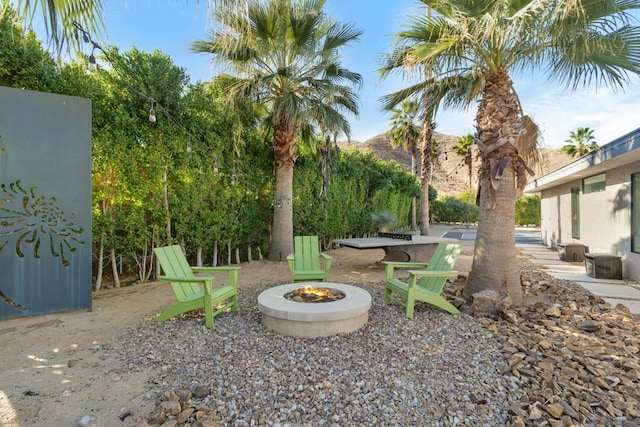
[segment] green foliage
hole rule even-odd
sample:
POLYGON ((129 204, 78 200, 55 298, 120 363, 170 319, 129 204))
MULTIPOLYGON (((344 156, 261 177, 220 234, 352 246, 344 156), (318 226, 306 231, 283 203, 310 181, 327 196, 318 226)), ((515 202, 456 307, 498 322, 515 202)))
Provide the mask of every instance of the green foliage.
POLYGON ((372 214, 371 216, 374 223, 376 227, 380 230, 387 229, 391 229, 395 225, 396 221, 396 217, 393 213, 384 211, 377 214, 372 214))
POLYGON ((539 226, 541 223, 541 201, 540 196, 535 195, 533 196, 525 196, 516 200, 516 205, 515 220, 516 224, 521 226, 534 225, 539 226))
POLYGON ((457 197, 458 199, 467 203, 474 204, 476 203, 477 193, 475 190, 467 190, 465 191, 460 193, 457 197))
POLYGON ((437 198, 437 191, 434 187, 430 186, 429 185, 428 192, 428 198, 430 203, 436 200, 437 198))
POLYGON ((415 157, 418 144, 421 137, 421 126, 415 122, 418 115, 418 103, 414 100, 409 99, 404 101, 397 107, 392 110, 391 123, 391 128, 388 133, 392 147, 397 147, 402 146, 415 157))
MULTIPOLYGON (((347 24, 336 21, 324 11, 325 1, 307 1, 271 0, 247 2, 245 12, 240 16, 234 8, 216 8, 213 19, 222 25, 225 31, 210 31, 208 39, 191 42, 191 49, 195 52, 211 55, 213 61, 226 69, 227 73, 219 75, 218 80, 225 90, 227 100, 231 110, 244 103, 256 103, 263 109, 261 117, 269 123, 277 168, 275 192, 279 200, 288 200, 293 193, 291 178, 294 172, 297 140, 311 140, 315 130, 323 136, 335 133, 349 134, 350 127, 345 114, 358 114, 359 107, 356 89, 362 82, 362 76, 345 68, 341 62, 342 49, 359 39, 362 32, 347 24)), ((275 260, 287 251, 293 250, 293 205, 287 202, 274 211, 272 229, 274 238, 269 249, 269 258, 275 260)), ((323 186, 322 199, 327 198, 323 186)))
POLYGON ((361 235, 375 233, 379 228, 374 219, 376 215, 387 214, 396 218, 395 227, 407 227, 410 222, 411 197, 419 194, 419 186, 415 178, 393 162, 384 162, 374 157, 371 152, 362 153, 355 150, 345 150, 340 152, 337 164, 331 176, 327 202, 318 197, 321 189, 322 179, 317 157, 306 155, 299 158, 296 167, 294 178, 294 234, 314 234, 326 241, 343 235, 361 235))
POLYGON ((453 223, 463 223, 467 224, 477 222, 479 210, 476 205, 452 196, 447 196, 436 200, 431 204, 430 209, 431 217, 434 222, 453 223))
MULTIPOLYGON (((214 83, 190 84, 183 70, 172 63, 169 57, 156 50, 146 53, 133 48, 125 52, 107 48, 112 65, 87 74, 81 63, 70 63, 57 67, 45 51, 40 62, 22 63, 21 53, 0 58, 5 74, 27 88, 90 98, 92 102, 92 224, 94 246, 122 257, 125 264, 142 270, 146 261, 148 272, 151 247, 178 242, 192 255, 199 248, 207 261, 217 244, 219 261, 223 264, 232 249, 240 248, 241 257, 249 246, 266 252, 270 239, 274 194, 273 149, 270 139, 258 128, 256 111, 248 103, 233 110, 228 108, 228 94, 214 83), (147 119, 153 98, 157 120, 153 124, 147 119), (26 67, 22 75, 13 64, 26 67)), ((387 213, 396 219, 394 226, 404 228, 410 223, 411 198, 421 195, 417 179, 394 163, 381 161, 368 152, 331 148, 331 161, 319 161, 328 152, 324 146, 321 150, 301 150, 294 176, 294 229, 297 234, 318 234, 324 242, 340 236, 373 234, 379 230, 374 216, 387 213)), ((29 37, 16 29, 17 47, 29 37)), ((430 197, 436 198, 435 190, 430 188, 430 197)), ((4 31, 10 21, 2 21, 4 31)), ((2 44, 0 51, 10 45, 2 44)))
POLYGON ((587 127, 578 127, 576 131, 571 131, 569 138, 565 139, 566 144, 561 147, 560 151, 572 157, 580 157, 598 149, 599 147, 595 139, 594 130, 587 127))
POLYGON ((55 62, 48 53, 43 49, 34 32, 24 30, 17 22, 16 12, 7 5, 1 5, 2 8, 7 7, 6 11, 0 15, 0 85, 9 87, 22 88, 47 92, 52 92, 52 88, 56 85, 58 78, 55 62))

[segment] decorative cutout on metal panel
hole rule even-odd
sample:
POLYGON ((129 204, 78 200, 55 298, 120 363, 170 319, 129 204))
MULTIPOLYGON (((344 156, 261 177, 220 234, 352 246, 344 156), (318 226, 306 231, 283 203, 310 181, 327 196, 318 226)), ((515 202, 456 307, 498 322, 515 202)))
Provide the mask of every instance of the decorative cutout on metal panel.
MULTIPOLYGON (((48 248, 53 256, 60 259, 63 266, 68 267, 69 261, 66 254, 77 250, 76 244, 81 245, 85 243, 78 238, 84 231, 83 227, 74 227, 74 214, 67 215, 57 206, 55 197, 46 197, 37 193, 38 187, 33 185, 27 192, 23 187, 20 180, 11 183, 0 185, 0 251, 13 247, 18 257, 24 257, 26 252, 31 252, 34 258, 40 258, 40 250, 48 248)), ((24 310, 26 307, 8 297, 0 289, 0 297, 14 307, 24 310)))
POLYGON ((85 244, 77 237, 84 232, 83 228, 74 228, 73 220, 76 216, 71 213, 67 219, 64 212, 57 207, 55 197, 46 198, 42 195, 37 195, 37 186, 32 186, 28 193, 21 185, 20 179, 8 185, 4 184, 0 185, 1 194, 0 207, 0 224, 4 228, 0 233, 0 252, 13 240, 17 256, 24 257, 24 246, 31 244, 34 258, 39 258, 42 243, 47 241, 52 255, 60 258, 63 265, 68 267, 69 261, 65 255, 65 251, 75 252, 77 248, 75 244, 85 244))

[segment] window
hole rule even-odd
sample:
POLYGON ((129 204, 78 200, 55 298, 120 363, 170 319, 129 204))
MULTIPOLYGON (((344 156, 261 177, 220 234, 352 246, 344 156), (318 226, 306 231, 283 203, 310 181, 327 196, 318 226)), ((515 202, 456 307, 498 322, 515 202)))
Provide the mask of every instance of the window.
POLYGON ((631 248, 632 252, 640 252, 640 174, 634 174, 632 177, 632 192, 631 215, 631 248))
POLYGON ((579 207, 580 201, 580 188, 573 188, 571 191, 571 228, 572 238, 580 238, 580 211, 579 207))
POLYGON ((583 181, 583 192, 586 194, 594 192, 604 191, 606 182, 606 173, 601 174, 597 175, 586 178, 583 181))

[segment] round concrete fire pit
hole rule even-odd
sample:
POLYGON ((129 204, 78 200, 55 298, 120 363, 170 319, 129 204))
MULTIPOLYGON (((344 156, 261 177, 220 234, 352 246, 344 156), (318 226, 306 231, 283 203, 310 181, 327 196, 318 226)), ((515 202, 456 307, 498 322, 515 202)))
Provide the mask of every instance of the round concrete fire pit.
POLYGON ((371 295, 366 291, 360 288, 345 284, 322 282, 302 282, 277 286, 267 289, 258 296, 258 303, 262 316, 263 325, 267 328, 283 335, 310 338, 352 332, 366 324, 371 303, 371 295), (336 301, 317 303, 297 302, 285 298, 285 294, 306 286, 334 289, 345 293, 345 297, 336 301))

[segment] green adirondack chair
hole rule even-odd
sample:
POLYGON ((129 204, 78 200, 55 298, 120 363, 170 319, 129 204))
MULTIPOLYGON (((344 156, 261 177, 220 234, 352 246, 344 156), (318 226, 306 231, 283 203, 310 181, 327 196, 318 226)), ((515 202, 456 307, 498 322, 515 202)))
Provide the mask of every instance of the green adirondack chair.
POLYGON ((333 258, 325 253, 320 252, 319 240, 317 236, 294 236, 294 253, 287 256, 288 265, 292 273, 293 282, 300 281, 328 281, 328 274, 333 258), (324 267, 321 266, 321 259, 324 259, 324 267))
POLYGON ((429 263, 409 262, 385 262, 385 282, 384 303, 388 304, 392 302, 398 303, 406 308, 406 317, 413 318, 414 314, 414 306, 416 301, 422 301, 440 308, 452 314, 456 314, 460 311, 441 295, 447 278, 457 276, 458 272, 452 269, 462 249, 462 245, 450 243, 440 243, 437 248, 429 263), (411 268, 407 284, 394 277, 394 268, 411 268), (424 268, 419 270, 416 268, 424 268))
POLYGON ((230 308, 234 312, 238 310, 237 291, 237 283, 239 267, 228 266, 218 267, 190 267, 180 245, 174 245, 165 247, 155 248, 154 252, 163 271, 164 275, 158 277, 159 280, 169 282, 178 302, 174 305, 168 308, 154 319, 159 323, 181 314, 198 309, 205 309, 205 324, 207 328, 212 328, 216 315, 230 308), (220 287, 213 288, 213 276, 197 276, 193 273, 227 273, 227 283, 220 287))

